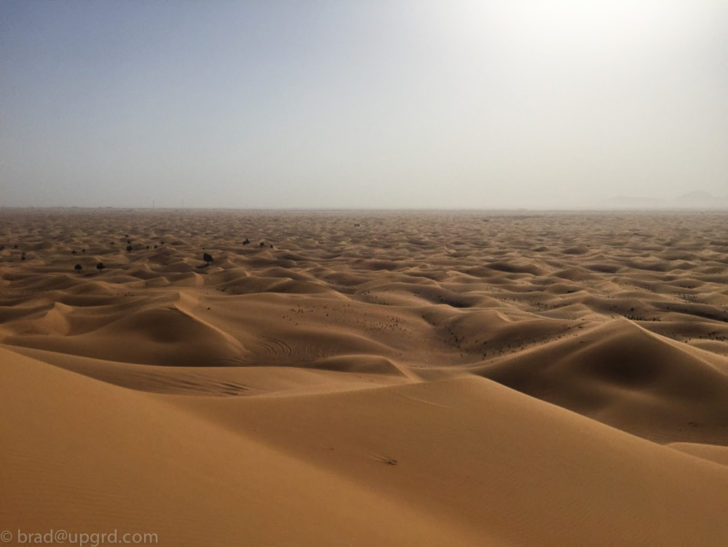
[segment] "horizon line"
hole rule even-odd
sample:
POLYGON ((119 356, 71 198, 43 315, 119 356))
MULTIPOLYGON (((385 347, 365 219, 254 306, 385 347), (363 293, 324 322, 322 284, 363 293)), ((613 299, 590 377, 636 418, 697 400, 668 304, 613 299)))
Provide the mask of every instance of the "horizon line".
POLYGON ((162 212, 173 211, 247 211, 268 212, 272 211, 289 212, 442 212, 450 211, 455 212, 679 212, 683 211, 700 212, 728 212, 728 205, 721 204, 711 207, 686 205, 682 206, 664 206, 640 207, 634 206, 612 207, 578 207, 546 208, 522 207, 447 207, 232 207, 210 206, 188 207, 112 206, 104 206, 34 205, 0 205, 0 211, 11 210, 59 210, 92 211, 106 210, 117 211, 142 211, 147 212, 158 211, 162 212))

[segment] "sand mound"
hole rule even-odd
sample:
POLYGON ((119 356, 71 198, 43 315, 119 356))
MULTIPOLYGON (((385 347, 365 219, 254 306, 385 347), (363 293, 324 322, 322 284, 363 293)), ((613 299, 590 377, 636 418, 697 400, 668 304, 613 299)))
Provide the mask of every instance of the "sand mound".
POLYGON ((723 545, 728 543, 725 510, 728 503, 728 305, 724 214, 555 214, 353 212, 0 210, 0 439, 2 443, 0 525, 13 530, 156 531, 162 545, 723 545))
POLYGON ((406 377, 415 378, 412 372, 405 367, 399 365, 388 359, 377 355, 336 355, 338 356, 321 359, 308 365, 307 367, 347 372, 402 375, 406 377))
POLYGON ((442 518, 458 522, 465 528, 484 531, 511 544, 590 545, 596 536, 604 545, 707 543, 719 543, 728 531, 720 516, 728 495, 721 489, 728 477, 723 469, 635 437, 484 380, 472 377, 466 378, 336 394, 279 398, 220 399, 202 398, 177 400, 175 404, 239 434, 250 432, 269 445, 380 491, 407 507, 418 507, 442 518), (710 509, 687 507, 679 495, 714 480, 720 481, 704 492, 714 503, 710 509), (641 526, 662 518, 660 527, 641 526))
POLYGON ((24 335, 8 336, 6 343, 110 360, 165 365, 195 365, 199 366, 230 365, 241 362, 244 349, 236 339, 175 307, 160 309, 151 309, 130 313, 95 330, 82 334, 70 335, 68 321, 56 308, 44 317, 44 321, 55 326, 57 332, 51 332, 41 335, 24 335))
POLYGON ((722 445, 718 445, 695 443, 670 443, 668 446, 689 454, 717 463, 728 466, 728 447, 722 445))
POLYGON ((336 545, 345 542, 351 545, 444 543, 475 544, 478 538, 488 538, 415 508, 407 508, 361 485, 261 443, 249 435, 230 432, 145 395, 85 378, 0 349, 2 360, 2 423, 0 431, 4 449, 2 472, 3 491, 0 513, 5 526, 12 530, 63 529, 71 531, 113 530, 156 533, 162 545, 226 545, 257 544, 336 545))
POLYGON ((574 410, 629 431, 663 441, 712 439, 717 442, 728 442, 728 411, 725 401, 728 396, 728 360, 721 369, 699 357, 693 348, 658 336, 624 319, 619 319, 575 337, 555 342, 500 360, 477 370, 483 375, 524 392, 574 410))
POLYGON ((506 543, 583 544, 598 536, 605 544, 720 544, 728 539, 728 528, 722 515, 728 489, 728 476, 723 467, 625 434, 482 379, 466 379, 342 393, 269 398, 180 397, 165 400, 103 384, 0 349, 3 360, 2 437, 5 445, 3 515, 10 527, 31 528, 40 520, 48 526, 89 529, 109 527, 157 532, 164 544, 292 543, 317 545, 352 544, 449 544, 472 545, 506 543), (684 504, 683 492, 699 490, 704 504, 684 504), (84 445, 84 458, 78 458, 76 443, 84 445), (660 527, 642 526, 660 519, 660 527))

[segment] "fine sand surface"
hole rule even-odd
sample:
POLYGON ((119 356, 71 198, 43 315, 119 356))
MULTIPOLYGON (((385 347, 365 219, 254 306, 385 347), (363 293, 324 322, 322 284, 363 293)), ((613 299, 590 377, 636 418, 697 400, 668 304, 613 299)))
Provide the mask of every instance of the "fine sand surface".
POLYGON ((0 210, 0 521, 0 531, 155 532, 161 545, 728 545, 728 213, 498 213, 0 210))

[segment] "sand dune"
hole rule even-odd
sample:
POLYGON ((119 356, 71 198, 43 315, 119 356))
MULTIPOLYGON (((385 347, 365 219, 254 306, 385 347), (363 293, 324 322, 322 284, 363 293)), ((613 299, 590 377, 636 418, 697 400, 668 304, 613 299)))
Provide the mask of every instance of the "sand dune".
POLYGON ((707 460, 719 463, 723 465, 728 465, 728 447, 722 445, 718 445, 697 443, 671 443, 670 446, 683 452, 703 458, 707 460))
POLYGON ((626 430, 660 441, 668 441, 677 439, 728 444, 728 360, 713 356, 710 360, 690 346, 676 341, 665 339, 638 326, 626 319, 618 319, 577 336, 543 345, 534 349, 524 351, 473 370, 499 382, 626 430))
POLYGON ((156 532, 164 545, 258 544, 265 545, 373 544, 444 544, 450 540, 469 545, 479 537, 457 523, 432 517, 417 508, 404 507, 380 493, 259 442, 247 434, 235 434, 147 396, 95 381, 1 350, 3 359, 3 491, 0 516, 7 529, 122 530, 156 532))
POLYGON ((153 531, 164 545, 586 545, 725 545, 728 539, 724 515, 728 502, 728 241, 724 213, 556 214, 8 210, 0 212, 0 361, 3 447, 0 528, 153 531))

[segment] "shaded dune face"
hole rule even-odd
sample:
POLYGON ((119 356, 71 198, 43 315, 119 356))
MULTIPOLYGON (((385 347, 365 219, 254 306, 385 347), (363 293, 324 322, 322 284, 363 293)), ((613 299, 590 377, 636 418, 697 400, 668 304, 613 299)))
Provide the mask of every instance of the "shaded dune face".
POLYGON ((0 211, 0 397, 2 406, 3 490, 0 517, 24 527, 144 527, 165 532, 160 544, 447 545, 723 545, 728 544, 724 515, 728 497, 728 217, 717 213, 552 214, 167 211, 5 211, 0 211))
POLYGON ((678 439, 699 441, 708 438, 713 442, 728 443, 728 409, 725 403, 728 392, 728 378, 724 360, 681 343, 663 338, 623 319, 600 326, 573 339, 555 342, 499 360, 491 364, 474 368, 478 373, 529 394, 558 404, 643 436, 663 441, 678 439))

